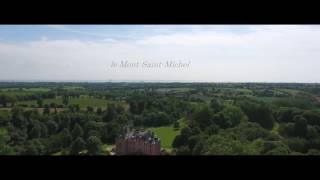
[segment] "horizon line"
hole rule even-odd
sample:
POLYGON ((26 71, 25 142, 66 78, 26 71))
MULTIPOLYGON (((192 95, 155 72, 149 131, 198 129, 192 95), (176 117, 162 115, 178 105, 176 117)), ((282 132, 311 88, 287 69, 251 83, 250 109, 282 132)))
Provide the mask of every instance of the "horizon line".
POLYGON ((273 81, 201 81, 181 80, 0 80, 0 83, 35 83, 39 82, 44 83, 46 82, 51 83, 240 83, 238 84, 243 83, 241 84, 248 83, 257 83, 282 84, 320 84, 320 82, 288 82, 282 81, 284 82, 278 81, 279 82, 273 81))

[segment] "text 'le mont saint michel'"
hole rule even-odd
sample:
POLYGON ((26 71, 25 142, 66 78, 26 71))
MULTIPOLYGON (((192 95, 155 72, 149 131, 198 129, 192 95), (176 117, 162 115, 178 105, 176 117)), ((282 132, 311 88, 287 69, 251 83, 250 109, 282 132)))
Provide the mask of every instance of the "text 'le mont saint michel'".
POLYGON ((111 67, 115 68, 119 67, 117 68, 186 68, 190 67, 190 61, 186 62, 177 61, 173 61, 155 62, 144 61, 142 62, 136 61, 132 62, 128 61, 120 61, 120 63, 116 62, 112 62, 111 67))

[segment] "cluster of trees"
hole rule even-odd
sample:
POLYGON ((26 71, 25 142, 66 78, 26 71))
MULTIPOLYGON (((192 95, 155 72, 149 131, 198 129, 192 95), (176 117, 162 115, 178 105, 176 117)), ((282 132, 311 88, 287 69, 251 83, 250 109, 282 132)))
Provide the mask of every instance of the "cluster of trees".
POLYGON ((274 119, 272 110, 270 105, 266 103, 259 101, 250 99, 239 99, 241 100, 237 100, 236 103, 243 111, 248 117, 249 119, 249 121, 255 122, 259 124, 264 128, 268 129, 269 130, 273 128, 274 123, 274 119))
POLYGON ((278 130, 280 135, 284 137, 285 142, 295 153, 302 154, 320 154, 320 111, 316 110, 303 110, 295 108, 280 108, 277 113, 277 122, 279 122, 279 128, 278 130))
POLYGON ((128 99, 130 118, 135 126, 149 127, 166 126, 172 124, 180 118, 186 115, 192 109, 189 103, 185 101, 175 98, 157 94, 139 95, 135 94, 128 99))
POLYGON ((39 155, 47 154, 50 155, 55 153, 76 155, 81 154, 86 154, 93 155, 102 153, 101 144, 112 144, 124 125, 127 124, 127 118, 125 113, 121 114, 124 109, 120 106, 109 105, 107 109, 98 111, 94 111, 90 106, 87 111, 76 111, 72 112, 71 110, 59 113, 45 113, 41 114, 36 110, 25 110, 19 107, 13 108, 11 112, 2 112, 0 115, 0 154, 16 154, 39 155))
POLYGON ((0 97, 0 103, 2 106, 3 107, 7 107, 9 103, 10 105, 11 103, 11 107, 13 107, 17 101, 17 100, 16 96, 11 95, 1 94, 0 97))
POLYGON ((185 154, 206 155, 278 155, 301 154, 320 154, 320 112, 315 110, 305 110, 294 108, 282 108, 274 110, 269 104, 251 99, 238 99, 231 103, 223 103, 218 99, 213 99, 210 104, 199 108, 189 117, 187 127, 183 128, 180 135, 177 136, 172 144, 177 155, 185 154))

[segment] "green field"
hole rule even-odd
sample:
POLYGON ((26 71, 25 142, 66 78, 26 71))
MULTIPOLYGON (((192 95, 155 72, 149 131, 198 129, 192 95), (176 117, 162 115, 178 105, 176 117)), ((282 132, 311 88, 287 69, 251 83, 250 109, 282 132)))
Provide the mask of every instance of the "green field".
POLYGON ((191 88, 158 88, 157 91, 162 92, 168 92, 172 91, 179 92, 187 92, 195 89, 191 88))
POLYGON ((180 130, 179 129, 175 130, 172 126, 165 126, 167 127, 150 128, 151 132, 152 131, 160 138, 161 142, 161 147, 163 148, 167 148, 171 149, 172 147, 172 143, 174 139, 180 132, 180 130))
POLYGON ((37 93, 41 93, 50 91, 50 89, 46 88, 20 88, 22 89, 18 88, 3 88, 1 89, 0 90, 0 94, 2 94, 12 96, 21 96, 32 95, 37 93))
POLYGON ((63 89, 68 90, 81 90, 86 89, 84 87, 80 86, 64 86, 63 89))
POLYGON ((285 100, 289 98, 283 97, 254 97, 254 99, 256 99, 261 100, 266 102, 271 103, 275 101, 281 100, 285 100))
POLYGON ((51 90, 48 88, 44 88, 40 87, 42 88, 20 88, 22 89, 18 88, 4 88, 0 90, 0 91, 5 92, 24 92, 22 91, 31 92, 47 92, 51 90))
POLYGON ((185 119, 179 119, 180 127, 179 129, 176 129, 172 126, 168 126, 153 128, 148 129, 151 130, 153 132, 160 138, 161 142, 161 147, 167 149, 172 149, 172 143, 177 135, 179 135, 182 128, 186 126, 186 124, 185 119))
MULTIPOLYGON (((103 99, 91 98, 70 98, 69 103, 70 104, 79 104, 80 106, 80 108, 86 108, 87 106, 98 107, 106 107, 107 105, 107 100, 103 99)), ((58 98, 54 99, 45 99, 43 100, 43 104, 47 104, 49 105, 52 103, 56 103, 54 104, 61 105, 62 103, 62 98, 58 98)), ((21 104, 26 104, 30 106, 31 105, 37 106, 37 102, 34 100, 30 101, 21 101, 17 103, 18 105, 21 104)))
POLYGON ((36 93, 37 92, 29 91, 0 91, 0 95, 1 94, 12 96, 23 96, 32 95, 36 93))
POLYGON ((47 92, 51 90, 48 88, 23 88, 23 91, 36 92, 47 92))
MULTIPOLYGON (((87 108, 89 106, 96 108, 98 107, 105 108, 106 108, 108 103, 112 103, 121 104, 127 111, 128 107, 128 104, 124 102, 119 102, 111 101, 104 99, 93 98, 85 97, 82 97, 78 98, 70 98, 69 103, 69 105, 75 104, 79 104, 80 108, 83 109, 87 108)), ((51 103, 55 103, 57 105, 62 105, 62 99, 63 98, 59 97, 55 99, 44 99, 43 101, 43 105, 47 104, 50 105, 51 103)), ((20 105, 28 105, 29 107, 32 105, 36 107, 37 107, 37 101, 33 100, 29 101, 20 101, 15 104, 20 105)))

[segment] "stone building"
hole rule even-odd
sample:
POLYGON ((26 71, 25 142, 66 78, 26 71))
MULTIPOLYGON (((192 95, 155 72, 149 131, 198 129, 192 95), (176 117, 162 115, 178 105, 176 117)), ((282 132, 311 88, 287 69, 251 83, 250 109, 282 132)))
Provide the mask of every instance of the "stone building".
POLYGON ((137 129, 133 130, 128 130, 127 128, 127 130, 116 138, 115 143, 116 145, 115 150, 115 154, 118 155, 160 155, 161 153, 161 146, 160 139, 151 132, 150 131, 138 130, 137 129))

